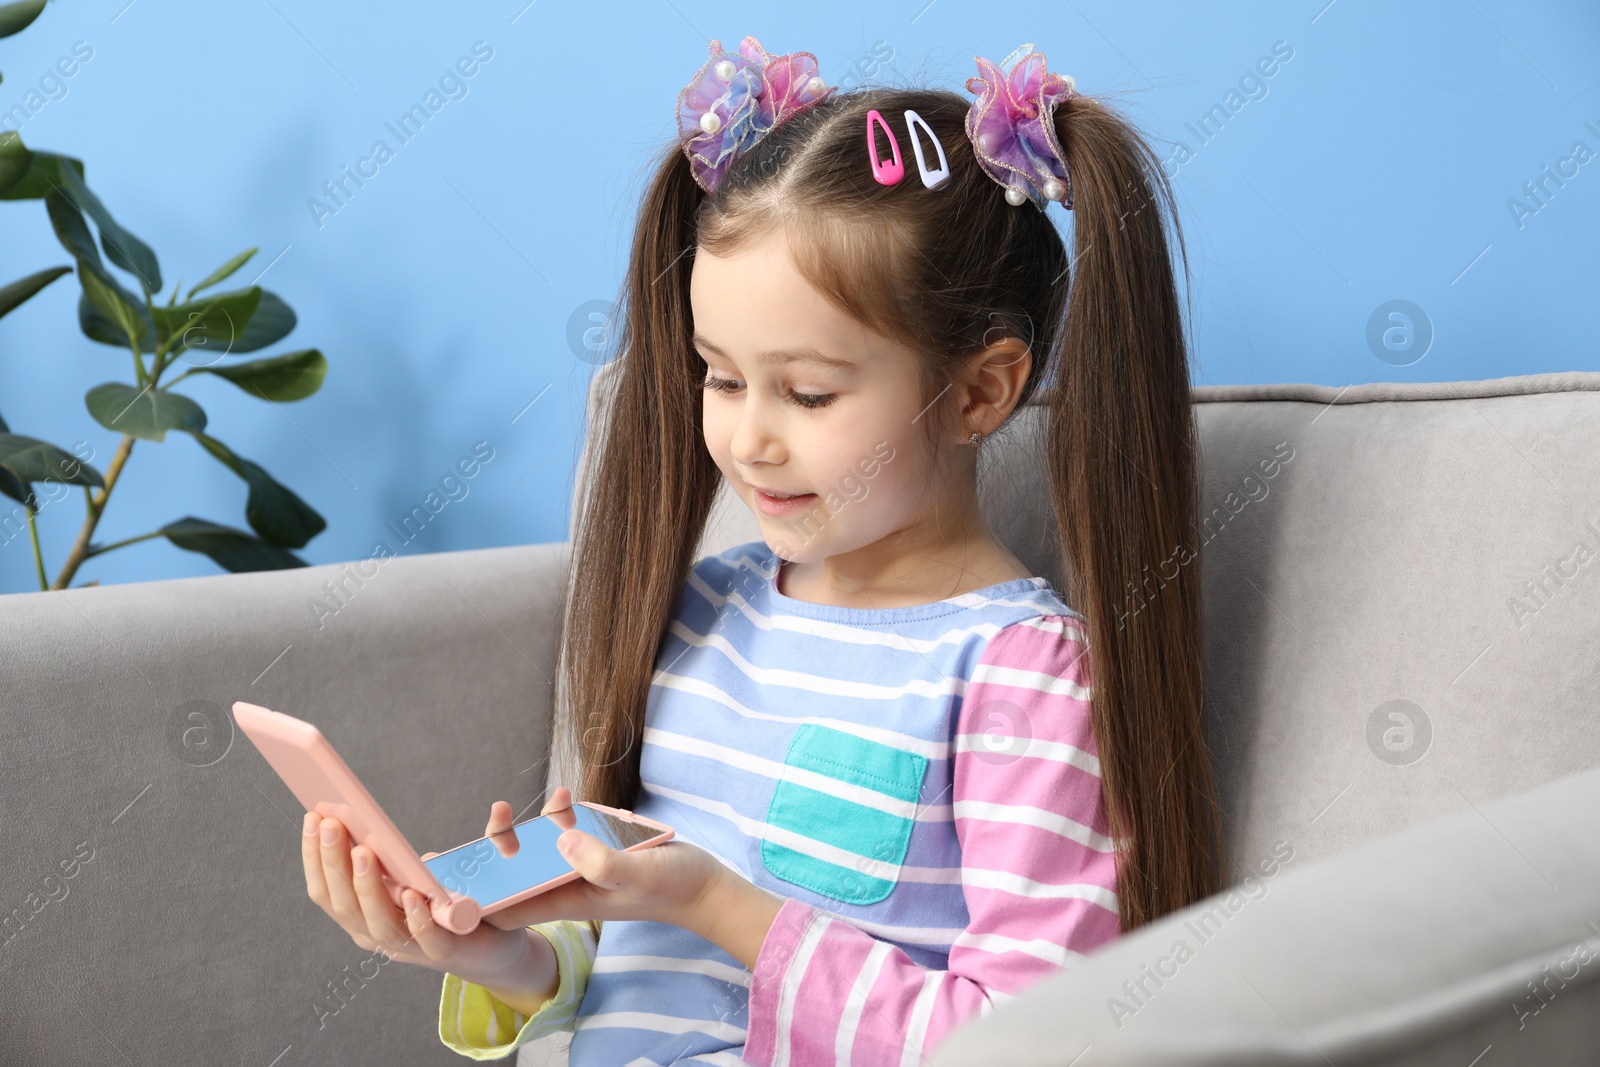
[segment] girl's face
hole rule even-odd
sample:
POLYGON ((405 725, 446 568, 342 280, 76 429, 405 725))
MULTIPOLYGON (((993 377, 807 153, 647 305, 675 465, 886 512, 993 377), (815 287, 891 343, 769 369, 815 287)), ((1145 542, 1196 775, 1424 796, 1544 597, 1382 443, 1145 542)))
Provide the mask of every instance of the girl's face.
POLYGON ((690 280, 696 349, 707 365, 707 387, 702 401, 705 444, 734 491, 755 514, 767 544, 783 559, 808 563, 872 545, 930 515, 946 477, 925 445, 922 401, 916 352, 868 329, 830 304, 793 266, 785 238, 778 234, 754 243, 736 257, 722 259, 698 248, 690 280), (767 493, 804 497, 783 505, 767 493))

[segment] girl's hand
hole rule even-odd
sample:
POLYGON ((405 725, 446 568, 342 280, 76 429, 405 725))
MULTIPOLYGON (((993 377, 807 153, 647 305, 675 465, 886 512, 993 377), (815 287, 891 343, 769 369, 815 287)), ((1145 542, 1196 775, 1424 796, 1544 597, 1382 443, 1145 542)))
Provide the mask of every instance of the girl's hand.
POLYGON ((351 847, 347 831, 338 820, 307 812, 303 823, 302 855, 308 895, 366 951, 381 950, 390 958, 456 974, 469 982, 509 990, 543 988, 538 979, 553 959, 541 960, 527 930, 480 923, 471 933, 462 936, 437 926, 427 908, 424 896, 410 887, 402 891, 406 914, 396 907, 381 880, 384 872, 376 856, 364 846, 351 847))
MULTIPOLYGON (((587 920, 591 919, 650 920, 685 926, 712 907, 726 868, 706 850, 677 839, 633 852, 615 850, 586 832, 572 828, 574 819, 561 813, 572 805, 570 790, 560 786, 553 793, 542 811, 567 828, 557 840, 558 848, 571 844, 564 857, 582 877, 486 917, 483 922, 517 928, 557 919, 587 920)), ((499 800, 492 805, 487 835, 497 834, 513 825, 511 804, 499 800)))

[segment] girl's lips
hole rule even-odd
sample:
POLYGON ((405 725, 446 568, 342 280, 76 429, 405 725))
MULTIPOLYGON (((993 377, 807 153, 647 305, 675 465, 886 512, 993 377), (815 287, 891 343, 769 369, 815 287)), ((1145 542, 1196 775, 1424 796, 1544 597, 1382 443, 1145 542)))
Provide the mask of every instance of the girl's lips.
POLYGON ((769 516, 783 516, 808 507, 816 498, 816 494, 812 493, 781 499, 770 495, 759 489, 752 487, 758 509, 769 516))

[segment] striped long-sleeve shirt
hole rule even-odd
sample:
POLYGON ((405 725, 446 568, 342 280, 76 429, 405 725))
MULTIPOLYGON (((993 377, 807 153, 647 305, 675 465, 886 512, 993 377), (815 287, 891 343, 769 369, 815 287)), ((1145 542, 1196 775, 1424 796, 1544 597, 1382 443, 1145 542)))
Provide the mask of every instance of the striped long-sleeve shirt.
POLYGON ((1108 829, 1089 711, 1090 664, 1082 616, 1065 606, 1044 578, 1017 579, 924 605, 873 609, 810 603, 778 592, 775 555, 761 541, 697 562, 661 644, 647 702, 637 813, 666 823, 756 884, 786 898, 750 971, 710 941, 673 925, 648 921, 605 921, 590 960, 574 924, 546 924, 540 932, 570 949, 557 998, 530 1019, 515 1014, 480 989, 449 975, 441 1005, 441 1039, 474 1058, 501 1057, 559 1021, 573 1032, 569 1060, 575 1066, 688 1062, 762 1065, 917 1064, 952 1030, 1117 937, 1116 856, 1108 829))

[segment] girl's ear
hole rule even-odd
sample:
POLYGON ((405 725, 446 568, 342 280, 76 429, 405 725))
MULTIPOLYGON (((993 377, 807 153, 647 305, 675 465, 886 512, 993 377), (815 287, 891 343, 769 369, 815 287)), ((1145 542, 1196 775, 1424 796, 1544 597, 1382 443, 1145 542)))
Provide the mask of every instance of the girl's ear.
POLYGON ((1003 423, 1016 405, 1032 368, 1032 355, 1029 346, 1018 337, 1006 337, 996 341, 968 358, 962 382, 957 385, 962 423, 959 429, 963 439, 975 431, 987 436, 1003 423))

